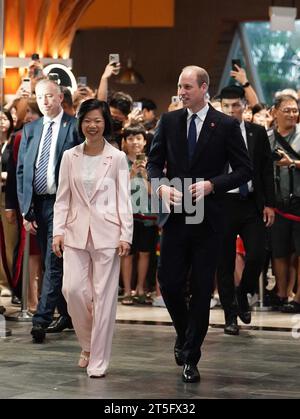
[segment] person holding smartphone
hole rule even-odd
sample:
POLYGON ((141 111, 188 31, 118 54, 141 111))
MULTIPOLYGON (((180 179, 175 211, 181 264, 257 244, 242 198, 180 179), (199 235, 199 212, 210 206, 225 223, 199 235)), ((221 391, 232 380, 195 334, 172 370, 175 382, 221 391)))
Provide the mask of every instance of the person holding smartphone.
POLYGON ((134 217, 134 224, 133 241, 131 253, 122 259, 122 274, 124 286, 124 295, 122 301, 122 305, 145 304, 152 304, 152 300, 146 296, 146 279, 149 266, 150 254, 155 248, 157 240, 157 217, 150 212, 150 205, 151 189, 147 177, 147 172, 146 168, 147 160, 145 152, 146 142, 146 133, 143 125, 139 124, 126 127, 124 131, 124 137, 123 148, 127 155, 127 160, 130 172, 131 186, 131 194, 134 217), (131 287, 133 268, 134 254, 138 256, 137 267, 137 283, 134 298, 132 295, 132 291, 131 287))
POLYGON ((241 61, 237 59, 233 59, 232 62, 232 71, 230 72, 230 76, 236 80, 241 86, 244 90, 246 99, 250 107, 252 107, 256 105, 259 101, 258 97, 255 91, 248 80, 246 72, 241 66, 241 61))

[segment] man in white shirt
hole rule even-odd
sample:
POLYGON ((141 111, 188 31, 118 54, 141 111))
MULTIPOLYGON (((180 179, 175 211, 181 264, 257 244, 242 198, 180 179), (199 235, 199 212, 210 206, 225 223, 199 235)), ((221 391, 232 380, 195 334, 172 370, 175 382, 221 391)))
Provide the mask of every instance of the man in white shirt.
MULTIPOLYGON (((238 188, 230 190, 226 195, 224 209, 226 220, 222 251, 218 268, 218 289, 222 306, 225 314, 225 325, 224 334, 239 335, 239 328, 237 322, 237 315, 246 324, 251 323, 251 313, 247 298, 247 293, 253 294, 265 261, 266 227, 271 227, 274 221, 275 215, 273 208, 275 199, 274 194, 274 187, 273 164, 270 146, 266 130, 261 126, 243 121, 243 113, 246 107, 245 92, 242 87, 232 85, 224 88, 220 93, 222 109, 224 113, 238 120, 246 147, 248 151, 253 168, 253 178, 246 184, 242 185, 238 188), (236 244, 237 234, 242 238, 245 248, 245 265, 239 286, 235 290, 234 277, 236 250, 236 244)), ((230 166, 226 168, 231 173, 230 166)))
POLYGON ((45 266, 42 291, 37 311, 33 318, 33 327, 31 332, 34 342, 43 343, 46 331, 50 333, 60 332, 66 328, 72 328, 72 323, 67 311, 67 306, 61 291, 63 270, 62 261, 53 254, 52 249, 53 211, 56 195, 60 165, 64 151, 80 144, 76 129, 76 119, 64 113, 61 104, 64 98, 60 88, 55 82, 48 80, 41 80, 36 87, 36 95, 39 108, 45 117, 24 126, 19 154, 17 172, 17 187, 19 204, 24 220, 26 230, 36 231, 45 266), (52 325, 53 316, 56 306, 60 315, 59 319, 52 325))

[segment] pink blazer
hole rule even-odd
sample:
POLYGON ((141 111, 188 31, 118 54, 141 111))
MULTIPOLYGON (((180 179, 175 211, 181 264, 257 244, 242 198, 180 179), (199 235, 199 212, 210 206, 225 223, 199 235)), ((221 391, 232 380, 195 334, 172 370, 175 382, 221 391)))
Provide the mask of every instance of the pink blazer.
POLYGON ((82 144, 65 152, 61 164, 56 202, 54 208, 54 227, 53 236, 64 235, 65 245, 79 249, 85 249, 90 231, 92 236, 93 242, 96 250, 103 248, 117 248, 121 240, 132 244, 133 226, 133 221, 131 201, 129 171, 125 154, 106 142, 103 153, 101 163, 97 169, 97 179, 91 199, 87 195, 82 180, 83 155, 84 145, 82 144))

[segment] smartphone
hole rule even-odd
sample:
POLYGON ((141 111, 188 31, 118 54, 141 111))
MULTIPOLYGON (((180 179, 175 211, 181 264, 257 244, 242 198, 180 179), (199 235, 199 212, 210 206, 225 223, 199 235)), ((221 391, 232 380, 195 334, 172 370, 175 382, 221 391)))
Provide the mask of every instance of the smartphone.
POLYGON ((113 64, 117 64, 120 63, 120 55, 118 54, 109 54, 109 63, 113 64))
POLYGON ((136 157, 136 161, 137 163, 142 162, 146 160, 146 154, 144 153, 140 153, 142 154, 137 154, 136 157))
POLYGON ((30 78, 25 78, 22 80, 21 89, 27 92, 31 92, 31 82, 30 78))
POLYGON ((234 66, 236 65, 241 68, 242 67, 241 62, 241 60, 239 59, 232 59, 232 69, 233 71, 237 71, 237 68, 234 66))
POLYGON ((143 109, 143 103, 141 102, 134 102, 133 105, 133 110, 138 109, 141 113, 143 109))
POLYGON ((178 96, 172 96, 171 100, 171 104, 172 103, 176 104, 180 102, 180 97, 178 96))
POLYGON ((85 76, 80 76, 82 77, 78 77, 77 81, 78 85, 85 87, 87 86, 87 77, 85 76))
POLYGON ((35 53, 31 55, 33 56, 30 58, 34 61, 39 61, 40 59, 40 58, 39 54, 35 53))

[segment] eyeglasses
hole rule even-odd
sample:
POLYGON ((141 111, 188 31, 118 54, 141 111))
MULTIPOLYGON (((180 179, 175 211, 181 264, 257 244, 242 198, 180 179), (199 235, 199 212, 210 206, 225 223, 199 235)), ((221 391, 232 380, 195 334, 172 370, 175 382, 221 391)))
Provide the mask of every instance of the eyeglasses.
POLYGON ((299 113, 299 109, 297 108, 282 108, 284 109, 279 109, 282 113, 286 114, 290 114, 290 113, 294 114, 298 114, 299 113))

